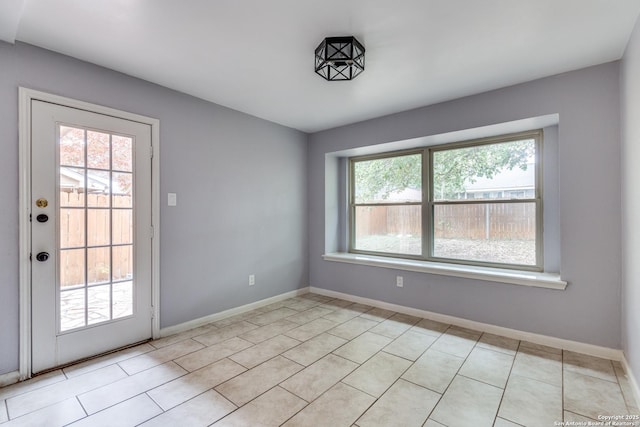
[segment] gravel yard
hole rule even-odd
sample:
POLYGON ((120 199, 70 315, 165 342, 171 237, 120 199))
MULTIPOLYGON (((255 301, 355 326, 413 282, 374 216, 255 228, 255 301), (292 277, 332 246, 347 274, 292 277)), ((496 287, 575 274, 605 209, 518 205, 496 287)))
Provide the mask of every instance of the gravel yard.
MULTIPOLYGON (((434 246, 434 256, 445 258, 475 260, 514 264, 535 265, 535 240, 481 240, 459 239, 440 239, 436 238, 434 246)), ((419 255, 421 251, 421 241, 420 237, 405 235, 380 235, 357 238, 357 249, 385 252, 419 255)))

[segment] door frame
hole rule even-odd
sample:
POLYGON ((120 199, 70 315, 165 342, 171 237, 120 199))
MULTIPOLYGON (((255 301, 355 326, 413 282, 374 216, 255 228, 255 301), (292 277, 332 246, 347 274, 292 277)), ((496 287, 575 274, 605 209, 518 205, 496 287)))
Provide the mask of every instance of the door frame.
POLYGON ((31 305, 32 301, 31 288, 31 223, 29 216, 32 210, 31 197, 31 101, 37 100, 145 124, 151 126, 151 196, 152 252, 151 256, 152 338, 158 338, 160 334, 159 290, 160 286, 160 203, 159 168, 160 164, 159 147, 159 120, 144 116, 90 103, 26 88, 19 86, 19 293, 20 297, 19 308, 19 370, 20 380, 29 379, 32 374, 32 318, 31 305))

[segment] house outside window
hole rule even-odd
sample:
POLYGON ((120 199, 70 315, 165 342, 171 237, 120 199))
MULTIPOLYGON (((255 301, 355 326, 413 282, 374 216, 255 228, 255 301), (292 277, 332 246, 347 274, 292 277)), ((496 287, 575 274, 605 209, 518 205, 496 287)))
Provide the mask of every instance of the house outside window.
POLYGON ((350 252, 442 262, 542 271, 542 188, 541 168, 542 130, 497 137, 360 157, 350 158, 350 252))

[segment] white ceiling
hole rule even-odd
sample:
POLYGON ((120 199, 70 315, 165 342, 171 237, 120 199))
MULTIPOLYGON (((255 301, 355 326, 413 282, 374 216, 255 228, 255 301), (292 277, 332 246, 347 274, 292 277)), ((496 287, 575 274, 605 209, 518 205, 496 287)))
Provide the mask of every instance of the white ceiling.
POLYGON ((312 132, 477 93, 575 69, 620 59, 640 11, 640 0, 228 0, 3 0, 0 5, 0 39, 11 42, 18 40, 88 61, 306 132, 312 132), (313 72, 313 50, 325 36, 354 35, 366 46, 366 70, 351 82, 327 82, 313 72))

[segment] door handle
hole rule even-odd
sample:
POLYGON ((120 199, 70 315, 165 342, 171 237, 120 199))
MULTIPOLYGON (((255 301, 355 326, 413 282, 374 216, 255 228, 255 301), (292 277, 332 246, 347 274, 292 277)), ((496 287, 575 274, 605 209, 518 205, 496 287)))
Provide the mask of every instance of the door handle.
POLYGON ((49 253, 47 252, 41 252, 36 255, 36 259, 41 262, 47 261, 49 257, 49 253))
POLYGON ((38 222, 43 223, 48 221, 48 215, 44 214, 38 214, 36 218, 38 222))

